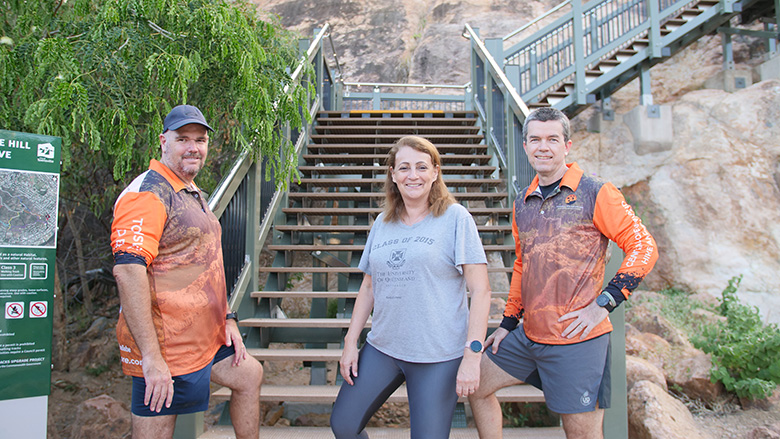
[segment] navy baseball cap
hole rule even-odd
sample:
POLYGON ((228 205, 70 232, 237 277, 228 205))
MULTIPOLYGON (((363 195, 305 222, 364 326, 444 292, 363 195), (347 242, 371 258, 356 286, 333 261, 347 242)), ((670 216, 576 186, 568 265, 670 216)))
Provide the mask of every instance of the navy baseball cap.
POLYGON ((176 130, 185 125, 195 123, 202 125, 210 131, 215 131, 207 123, 202 113, 197 107, 189 105, 180 105, 173 108, 165 118, 163 128, 163 134, 169 130, 176 130))

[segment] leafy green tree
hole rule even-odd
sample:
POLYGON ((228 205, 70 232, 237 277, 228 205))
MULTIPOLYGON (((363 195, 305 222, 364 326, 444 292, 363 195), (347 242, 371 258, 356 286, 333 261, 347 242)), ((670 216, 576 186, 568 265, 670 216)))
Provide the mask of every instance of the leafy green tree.
POLYGON ((117 182, 146 168, 149 158, 157 156, 158 135, 162 129, 162 119, 175 104, 188 103, 199 106, 217 131, 210 148, 218 158, 245 148, 268 159, 281 182, 291 175, 295 162, 288 157, 292 147, 273 129, 286 121, 300 126, 300 107, 306 100, 306 89, 290 82, 290 72, 299 58, 295 38, 274 22, 262 21, 253 5, 238 1, 118 0, 27 1, 7 0, 0 2, 3 15, 0 57, 0 83, 4 97, 0 103, 0 126, 9 129, 63 137, 64 195, 81 194, 93 209, 103 208, 104 188, 91 188, 97 193, 83 193, 83 185, 93 181, 90 168, 108 169, 117 182))
MULTIPOLYGON (((119 191, 136 175, 146 170, 150 158, 159 157, 159 140, 163 118, 173 106, 186 103, 198 106, 215 129, 210 144, 208 166, 198 178, 198 185, 211 192, 221 174, 242 149, 266 160, 278 182, 286 182, 295 170, 296 159, 291 156, 292 144, 281 136, 278 127, 288 123, 298 127, 309 89, 293 82, 290 75, 300 59, 296 36, 286 31, 273 19, 260 15, 255 6, 239 0, 0 0, 0 128, 62 137, 63 143, 58 270, 63 283, 78 273, 83 278, 86 270, 109 264, 108 234, 112 205, 119 191)), ((90 311, 87 283, 82 284, 86 309, 90 311)))

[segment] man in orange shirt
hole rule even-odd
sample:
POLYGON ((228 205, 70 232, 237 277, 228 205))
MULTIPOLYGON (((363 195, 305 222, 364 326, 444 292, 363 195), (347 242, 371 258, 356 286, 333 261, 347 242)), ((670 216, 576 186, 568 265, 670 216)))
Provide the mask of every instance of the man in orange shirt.
POLYGON ((117 282, 121 304, 117 333, 123 371, 133 377, 132 414, 132 438, 172 438, 177 415, 205 410, 208 406, 210 381, 231 388, 230 414, 237 438, 257 438, 259 434, 259 396, 263 370, 259 362, 247 354, 237 323, 236 314, 228 311, 221 242, 221 226, 193 180, 202 168, 207 156, 210 127, 198 108, 180 104, 167 115, 159 139, 162 152, 160 161, 152 160, 148 170, 139 176, 122 192, 115 204, 111 240, 115 264, 113 272, 117 282))
POLYGON ((567 438, 597 439, 603 437, 603 408, 609 408, 609 334, 613 328, 607 316, 633 291, 652 268, 658 257, 655 241, 614 185, 584 174, 576 163, 566 164, 565 159, 571 147, 569 120, 561 111, 551 108, 540 108, 529 114, 524 126, 524 148, 529 162, 537 174, 530 186, 521 192, 514 201, 513 230, 517 256, 514 266, 509 295, 501 326, 485 340, 486 351, 482 358, 480 388, 469 398, 480 437, 484 439, 501 438, 502 415, 495 391, 524 381, 543 390, 548 408, 561 414, 567 438), (615 241, 626 254, 621 267, 606 288, 602 290, 608 242, 615 241))

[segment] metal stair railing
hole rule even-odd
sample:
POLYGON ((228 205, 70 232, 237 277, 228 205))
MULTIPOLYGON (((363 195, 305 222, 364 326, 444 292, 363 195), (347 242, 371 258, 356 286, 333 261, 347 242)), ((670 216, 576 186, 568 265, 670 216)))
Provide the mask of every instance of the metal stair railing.
POLYGON ((519 191, 531 182, 534 172, 529 165, 522 147, 522 126, 530 110, 517 92, 518 84, 512 82, 514 68, 510 67, 506 73, 497 60, 503 60, 500 40, 489 39, 482 43, 477 30, 466 24, 462 35, 470 41, 471 51, 471 60, 470 75, 472 79, 473 89, 469 95, 469 103, 476 111, 484 134, 490 150, 497 158, 505 179, 508 193, 507 205, 510 205, 519 191))
MULTIPOLYGON (((260 252, 280 207, 286 202, 286 193, 272 180, 266 181, 266 163, 253 161, 249 153, 244 150, 234 162, 229 172, 222 180, 209 198, 209 206, 219 219, 222 227, 223 254, 228 292, 229 307, 244 318, 254 315, 256 303, 246 291, 257 291, 259 284, 258 260, 260 252)), ((323 40, 329 36, 330 25, 326 24, 323 28, 315 30, 315 37, 311 42, 302 39, 299 43, 303 54, 291 77, 291 83, 314 82, 315 93, 308 96, 306 108, 301 108, 301 113, 308 112, 310 121, 320 108, 335 108, 334 77, 323 57, 323 40), (307 63, 313 67, 313 78, 305 74, 307 63)), ((203 412, 178 416, 174 436, 177 439, 195 439, 203 433, 203 412)), ((297 129, 288 124, 279 128, 283 136, 295 145, 294 153, 297 157, 308 140, 310 126, 297 129)))
MULTIPOLYGON (((717 2, 702 0, 594 0, 583 4, 581 0, 572 0, 556 7, 571 6, 569 11, 530 36, 506 49, 499 59, 503 59, 509 77, 517 87, 519 94, 526 102, 535 103, 548 94, 568 83, 574 88, 568 95, 551 105, 574 115, 586 105, 594 103, 596 99, 608 97, 613 91, 639 75, 640 71, 664 60, 701 36, 714 31, 740 12, 753 4, 756 0, 721 0, 717 2), (619 51, 639 39, 647 40, 647 47, 638 49, 637 53, 595 78, 589 78, 586 73, 600 62, 611 58, 619 51), (687 14, 679 26, 670 26, 663 35, 661 29, 669 21, 683 16, 687 14), (701 11, 694 16, 690 15, 691 8, 701 4, 701 11)), ((513 32, 503 39, 515 36, 517 32, 513 32)))

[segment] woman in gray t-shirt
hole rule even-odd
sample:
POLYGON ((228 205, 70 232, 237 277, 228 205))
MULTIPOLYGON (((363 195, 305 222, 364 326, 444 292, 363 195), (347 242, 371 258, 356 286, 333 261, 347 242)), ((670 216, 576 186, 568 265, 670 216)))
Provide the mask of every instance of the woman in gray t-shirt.
POLYGON ((466 209, 456 202, 445 186, 440 172, 441 158, 434 145, 422 137, 407 136, 399 140, 388 153, 385 209, 373 224, 359 266, 365 274, 358 295, 344 345, 340 368, 344 381, 333 409, 331 427, 337 439, 368 437, 364 430, 369 419, 396 389, 405 381, 409 400, 412 439, 447 439, 457 398, 471 395, 479 386, 479 366, 483 341, 486 333, 490 294, 485 254, 473 219, 466 209), (362 349, 358 352, 358 338, 373 310, 372 328, 362 349), (470 313, 466 292, 467 286, 472 295, 470 313))

